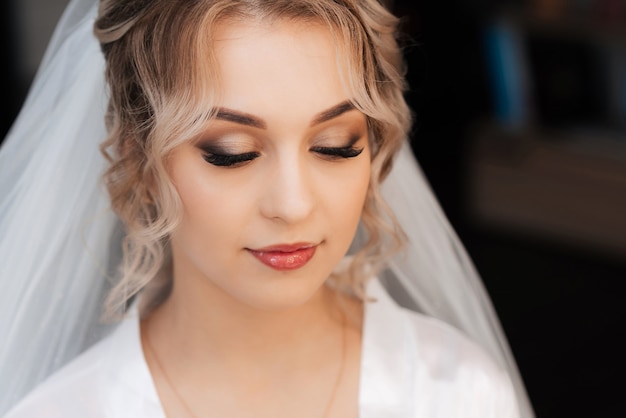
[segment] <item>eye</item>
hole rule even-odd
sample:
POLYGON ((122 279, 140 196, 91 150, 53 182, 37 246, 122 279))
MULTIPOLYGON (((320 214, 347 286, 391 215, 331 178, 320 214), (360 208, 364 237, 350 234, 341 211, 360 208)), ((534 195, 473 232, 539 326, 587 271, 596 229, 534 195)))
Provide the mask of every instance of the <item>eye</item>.
POLYGON ((356 147, 355 144, 361 139, 361 135, 356 134, 350 137, 346 145, 339 147, 317 146, 312 147, 310 150, 318 154, 323 158, 328 160, 332 160, 347 159, 356 157, 362 153, 365 147, 356 147))
POLYGON ((364 149, 364 147, 358 148, 353 145, 350 145, 342 147, 314 147, 310 149, 314 152, 320 154, 324 157, 331 160, 352 158, 356 157, 362 153, 364 149))
POLYGON ((203 157, 205 161, 213 165, 220 167, 238 167, 244 165, 260 156, 259 152, 250 152, 238 154, 221 154, 210 152, 205 151, 203 157))

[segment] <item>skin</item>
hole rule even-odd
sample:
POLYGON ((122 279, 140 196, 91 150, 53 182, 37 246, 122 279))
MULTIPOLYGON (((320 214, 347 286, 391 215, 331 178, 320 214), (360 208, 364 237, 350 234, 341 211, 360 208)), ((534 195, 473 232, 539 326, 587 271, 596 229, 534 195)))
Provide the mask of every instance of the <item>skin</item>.
POLYGON ((167 166, 184 206, 183 220, 171 237, 174 265, 174 289, 169 299, 141 324, 144 352, 163 406, 169 416, 189 416, 185 402, 195 416, 280 417, 322 417, 330 399, 334 397, 328 417, 357 417, 361 341, 360 330, 362 304, 345 296, 343 301, 349 317, 354 320, 346 322, 325 280, 347 251, 359 221, 370 177, 370 153, 365 116, 353 108, 320 123, 320 114, 351 98, 343 88, 328 30, 322 26, 297 22, 275 22, 270 25, 246 21, 225 23, 216 29, 216 55, 220 66, 223 120, 210 121, 201 137, 174 150, 167 166), (294 242, 308 242, 318 245, 314 257, 298 270, 278 271, 263 264, 247 250, 294 242), (234 167, 215 166, 206 160, 207 151, 234 154, 255 152, 258 157, 234 167), (351 141, 360 154, 351 158, 333 158, 320 151, 321 147, 344 147, 351 141), (251 115, 263 122, 252 127, 233 120, 231 113, 251 115), (346 361, 336 392, 332 390, 342 365, 342 334, 346 334, 346 361), (145 350, 147 341, 153 350, 145 350))

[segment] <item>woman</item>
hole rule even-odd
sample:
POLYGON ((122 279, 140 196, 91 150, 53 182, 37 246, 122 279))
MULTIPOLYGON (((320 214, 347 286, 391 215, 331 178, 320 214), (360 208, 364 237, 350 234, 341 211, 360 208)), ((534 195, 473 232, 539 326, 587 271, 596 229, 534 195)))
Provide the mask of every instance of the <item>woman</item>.
MULTIPOLYGON (((110 97, 106 116, 108 136, 103 148, 109 164, 105 177, 112 207, 124 226, 120 280, 109 293, 106 305, 109 318, 124 313, 128 304, 133 306, 114 332, 55 374, 20 403, 8 416, 196 417, 203 416, 399 417, 436 416, 517 417, 526 399, 517 397, 505 368, 508 354, 480 288, 467 291, 463 286, 476 286, 475 276, 452 238, 423 184, 391 197, 402 210, 402 197, 417 192, 426 211, 399 216, 403 227, 415 222, 417 234, 409 232, 410 251, 439 261, 416 266, 401 258, 388 262, 388 255, 404 237, 380 196, 380 183, 386 178, 409 127, 409 113, 402 97, 403 81, 400 54, 394 39, 396 20, 375 1, 122 1, 103 1, 94 27, 105 58, 110 97), (374 277, 386 261, 395 273, 390 285, 403 286, 422 311, 440 316, 474 335, 497 360, 447 325, 398 307, 374 277), (424 276, 436 264, 445 283, 434 283, 439 276, 424 276), (362 239, 352 242, 360 222, 362 239), (457 293, 448 291, 445 284, 454 283, 457 293)), ((51 49, 43 68, 85 46, 82 65, 61 70, 61 78, 87 80, 49 106, 54 110, 78 107, 82 117, 51 118, 60 130, 42 136, 84 138, 83 127, 96 127, 98 78, 88 79, 100 64, 85 33, 87 19, 75 26, 69 23, 85 4, 76 2, 61 27, 71 27, 69 41, 51 49), (79 126, 69 136, 66 121, 79 126)), ((91 325, 89 320, 78 320, 100 294, 93 288, 74 290, 84 275, 73 264, 89 264, 90 284, 103 285, 93 261, 51 257, 59 270, 43 274, 40 288, 65 280, 59 305, 80 305, 66 316, 75 322, 68 333, 64 316, 53 337, 64 343, 91 325)), ((111 223, 93 216, 99 209, 71 208, 84 215, 65 222, 79 227, 91 255, 103 268, 111 223)), ((89 155, 93 142, 80 140, 65 148, 67 154, 89 155)), ((394 181, 397 186, 415 185, 420 175, 404 160, 406 178, 394 181)), ((78 175, 95 171, 82 159, 63 168, 78 175)), ((34 291, 22 292, 12 308, 20 321, 26 300, 34 291)), ((10 348, 20 347, 17 324, 9 323, 10 348)), ((61 238, 44 246, 66 250, 69 245, 61 238)), ((79 194, 76 201, 97 204, 98 198, 79 194)), ((20 155, 13 139, 4 154, 20 155)), ((83 342, 59 351, 67 358, 83 342)), ((38 323, 44 333, 56 327, 38 323)), ((26 108, 41 104, 32 97, 26 108)), ((29 224, 20 230, 43 229, 29 224)))

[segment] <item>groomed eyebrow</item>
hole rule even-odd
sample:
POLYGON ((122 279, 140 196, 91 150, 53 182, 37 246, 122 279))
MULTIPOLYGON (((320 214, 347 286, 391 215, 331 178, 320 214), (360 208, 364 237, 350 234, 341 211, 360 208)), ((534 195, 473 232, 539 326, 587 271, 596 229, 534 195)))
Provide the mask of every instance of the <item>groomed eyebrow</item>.
POLYGON ((310 125, 313 126, 333 119, 347 112, 355 109, 353 104, 348 101, 345 101, 328 109, 320 113, 314 117, 310 125))
POLYGON ((223 108, 218 108, 215 114, 215 119, 220 120, 227 121, 243 125, 248 126, 254 127, 260 129, 266 129, 267 127, 266 123, 262 119, 252 115, 246 113, 240 112, 234 110, 223 108))
MULTIPOLYGON (((219 107, 215 113, 215 119, 231 122, 235 123, 260 129, 267 129, 267 125, 264 120, 256 116, 246 113, 226 108, 219 107)), ((334 119, 347 112, 355 109, 354 105, 347 100, 317 114, 312 120, 310 126, 314 126, 321 123, 334 119)))

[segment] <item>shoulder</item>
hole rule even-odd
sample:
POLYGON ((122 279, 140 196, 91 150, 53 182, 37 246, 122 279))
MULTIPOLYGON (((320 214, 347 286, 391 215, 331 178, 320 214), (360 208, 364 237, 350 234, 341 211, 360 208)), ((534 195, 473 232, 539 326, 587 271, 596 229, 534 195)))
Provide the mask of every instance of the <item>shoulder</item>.
POLYGON ((435 375, 472 370, 479 374, 496 379, 501 377, 502 371, 485 351, 455 328, 443 321, 414 312, 404 308, 400 308, 407 328, 407 333, 413 343, 416 356, 420 357, 429 368, 435 375))
POLYGON ((138 339, 138 324, 136 319, 127 319, 121 323, 113 333, 92 347, 55 373, 37 387, 4 417, 7 418, 28 418, 33 417, 62 418, 160 417, 160 406, 153 388, 150 376, 142 356, 140 343, 138 339))
POLYGON ((454 412, 458 412, 461 417, 518 417, 519 413, 513 386, 505 369, 498 365, 487 352, 452 326, 439 320, 401 308, 402 313, 406 320, 408 343, 417 367, 413 368, 415 379, 430 383, 430 395, 444 397, 453 402, 447 407, 453 409, 448 416, 458 416, 454 412))
POLYGON ((519 413, 515 393, 506 369, 495 362, 487 352, 456 329, 440 320, 400 307, 389 295, 380 283, 374 281, 368 288, 368 295, 373 297, 374 301, 366 305, 365 325, 363 339, 363 364, 364 382, 363 401, 372 413, 364 416, 374 417, 380 412, 392 409, 400 411, 397 416, 408 417, 519 418, 519 413))

